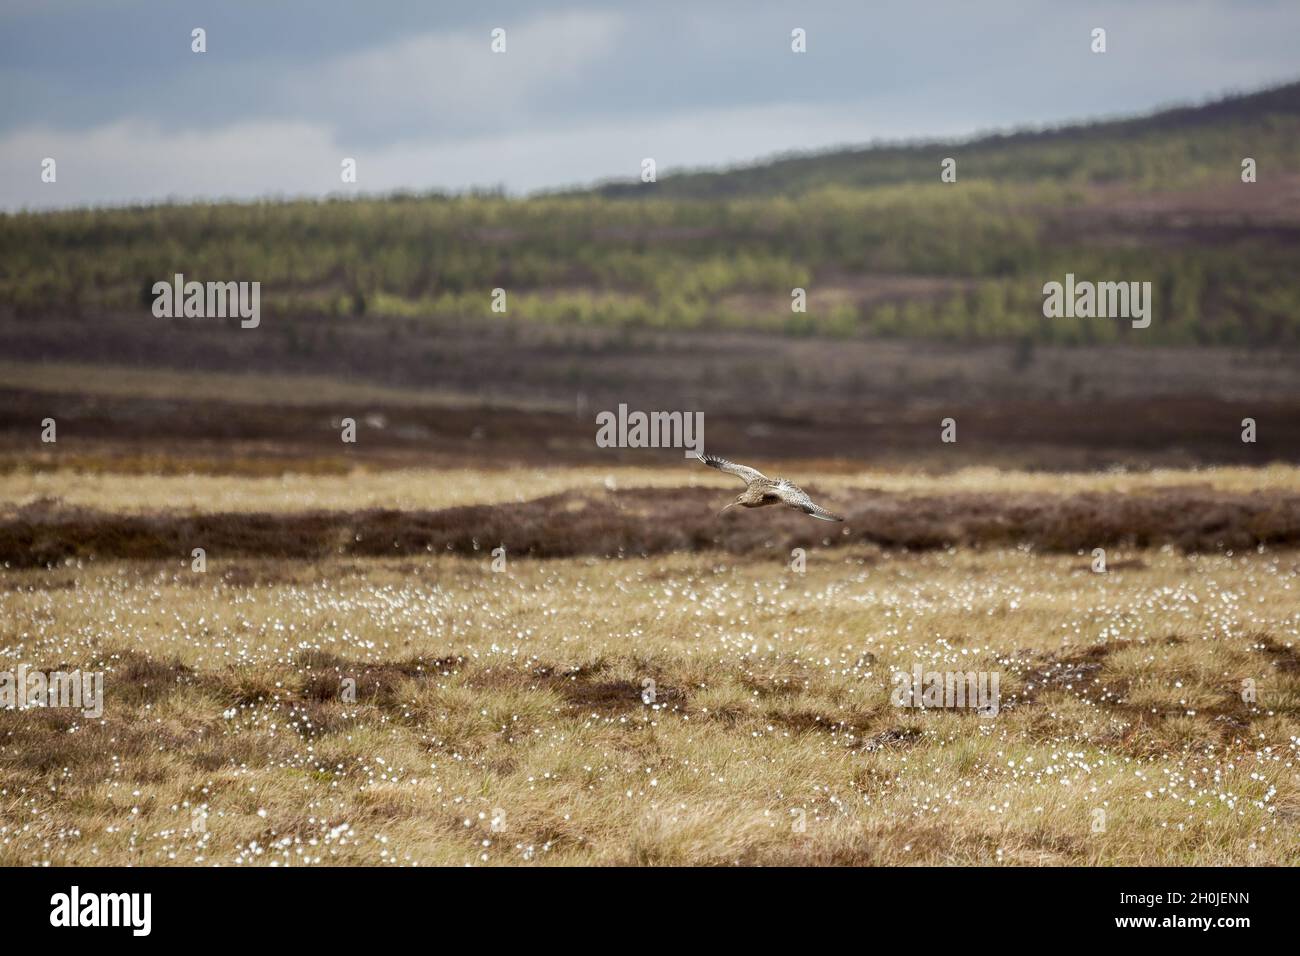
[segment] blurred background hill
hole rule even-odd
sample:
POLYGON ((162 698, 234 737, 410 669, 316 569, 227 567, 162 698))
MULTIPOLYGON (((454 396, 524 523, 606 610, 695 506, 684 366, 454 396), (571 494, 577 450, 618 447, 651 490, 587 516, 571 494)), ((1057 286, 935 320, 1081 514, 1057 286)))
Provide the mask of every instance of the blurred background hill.
MULTIPOLYGON (((42 409, 104 416, 104 434, 152 428, 187 439, 260 434, 247 417, 249 398, 300 379, 304 398, 329 399, 317 379, 351 389, 378 410, 436 402, 478 409, 454 425, 441 414, 377 438, 383 444, 426 450, 474 440, 465 453, 524 457, 539 414, 552 441, 541 454, 587 456, 592 412, 618 403, 705 411, 731 443, 818 458, 931 457, 940 416, 953 415, 979 424, 948 458, 1057 467, 1295 458, 1300 448, 1300 284, 1295 271, 1300 237, 1300 84, 1139 117, 945 142, 887 145, 792 156, 727 170, 663 174, 657 183, 605 182, 587 189, 516 198, 490 192, 102 208, 0 215, 0 355, 4 355, 5 429, 26 434, 42 409), (1069 272, 1081 279, 1152 282, 1155 320, 1144 330, 1117 319, 1044 319, 1041 288, 1069 272), (235 320, 154 318, 151 285, 178 272, 193 280, 261 281, 262 326, 243 331, 235 320), (202 377, 238 374, 234 409, 212 414, 186 406, 187 391, 210 395, 202 377), (177 405, 147 404, 126 382, 173 382, 177 405), (98 369, 111 369, 114 397, 74 400, 98 369), (1268 418, 1255 448, 1237 440, 1241 417, 1268 418), (956 159, 957 183, 940 182, 940 162, 956 159), (807 290, 807 312, 790 310, 794 288, 807 290), (1241 182, 1245 157, 1257 162, 1258 182, 1241 182), (506 314, 490 309, 495 288, 506 290, 506 314), (389 388, 382 398, 355 389, 389 388)), ((274 415, 264 437, 299 443, 316 432, 331 440, 330 416, 296 410, 274 415)))

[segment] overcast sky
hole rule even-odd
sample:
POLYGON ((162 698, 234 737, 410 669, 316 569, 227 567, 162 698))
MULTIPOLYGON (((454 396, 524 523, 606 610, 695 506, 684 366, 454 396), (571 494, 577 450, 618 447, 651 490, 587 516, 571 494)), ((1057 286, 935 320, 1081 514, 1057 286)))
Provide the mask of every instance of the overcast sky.
POLYGON ((0 208, 10 209, 182 198, 240 198, 500 186, 518 192, 638 175, 642 157, 654 157, 660 169, 725 165, 784 152, 887 139, 964 135, 991 129, 1132 113, 1300 78, 1300 3, 1295 0, 979 0, 859 0, 797 3, 760 0, 569 3, 324 0, 3 0, 0 26, 0 208), (356 158, 358 183, 344 187, 339 168, 343 157, 356 158), (1107 29, 1107 53, 1090 52, 1092 28, 1107 29), (807 53, 791 53, 791 29, 807 31, 807 53), (191 52, 191 29, 206 29, 207 53, 191 52), (43 158, 57 160, 57 182, 41 182, 43 158), (506 53, 491 52, 491 30, 506 30, 506 53))

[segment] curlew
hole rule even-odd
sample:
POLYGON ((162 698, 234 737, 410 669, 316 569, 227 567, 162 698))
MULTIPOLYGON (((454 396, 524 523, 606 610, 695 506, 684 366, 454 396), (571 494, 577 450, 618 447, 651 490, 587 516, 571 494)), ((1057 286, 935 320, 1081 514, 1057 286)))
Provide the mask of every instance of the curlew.
POLYGON ((746 481, 746 489, 734 502, 723 508, 721 513, 737 505, 749 508, 778 504, 783 504, 816 518, 829 521, 844 521, 843 517, 820 507, 800 488, 785 478, 772 479, 752 468, 736 464, 726 459, 702 453, 699 457, 705 464, 746 481))

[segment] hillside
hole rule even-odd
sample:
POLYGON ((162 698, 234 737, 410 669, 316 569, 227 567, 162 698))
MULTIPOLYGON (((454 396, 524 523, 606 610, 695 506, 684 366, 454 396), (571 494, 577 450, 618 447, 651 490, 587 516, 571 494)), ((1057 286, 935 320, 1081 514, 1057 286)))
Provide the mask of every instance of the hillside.
POLYGON ((1137 119, 986 138, 964 145, 886 147, 780 160, 746 169, 665 177, 661 182, 531 198, 422 196, 85 210, 0 216, 0 345, 9 356, 77 361, 140 360, 194 323, 183 319, 164 325, 151 316, 152 284, 182 272, 188 279, 260 281, 264 317, 258 348, 279 350, 306 363, 362 334, 389 342, 394 355, 410 356, 410 342, 447 325, 498 318, 560 345, 591 329, 625 338, 638 330, 736 332, 871 340, 894 339, 973 344, 1293 347, 1300 343, 1300 287, 1294 269, 1300 236, 1300 83, 1273 90, 1137 119), (1042 286, 1069 273, 1094 280, 1151 282, 1155 320, 1136 330, 1127 321, 1044 318, 1042 286), (96 327, 119 320, 127 330, 92 349, 96 327), (86 329, 86 335, 32 333, 45 323, 86 329), (957 182, 939 182, 940 159, 957 159, 957 182), (1242 156, 1257 160, 1259 181, 1241 182, 1242 156), (505 314, 492 315, 492 289, 507 292, 505 314), (807 290, 807 312, 791 310, 794 288, 807 290))
MULTIPOLYGON (((668 172, 651 188, 661 198, 712 198, 798 194, 830 186, 866 188, 906 183, 925 184, 934 181, 941 157, 959 157, 962 176, 1018 183, 1065 182, 1081 185, 1116 183, 1154 187, 1222 180, 1225 167, 1238 167, 1242 156, 1252 156, 1264 167, 1297 172, 1297 120, 1300 116, 1299 82, 1249 94, 1238 94, 1196 106, 1180 106, 1133 118, 995 133, 967 141, 888 144, 792 155, 730 169, 668 172)), ((625 198, 645 196, 644 184, 612 181, 597 187, 600 194, 625 198)))

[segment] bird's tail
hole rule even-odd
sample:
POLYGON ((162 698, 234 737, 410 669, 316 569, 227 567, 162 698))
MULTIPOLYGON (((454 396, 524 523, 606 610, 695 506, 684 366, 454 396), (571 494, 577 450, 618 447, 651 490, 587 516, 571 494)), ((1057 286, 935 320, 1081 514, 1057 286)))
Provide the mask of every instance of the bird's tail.
POLYGON ((805 513, 813 517, 818 519, 836 522, 842 522, 846 519, 841 515, 816 506, 805 509, 805 513))

